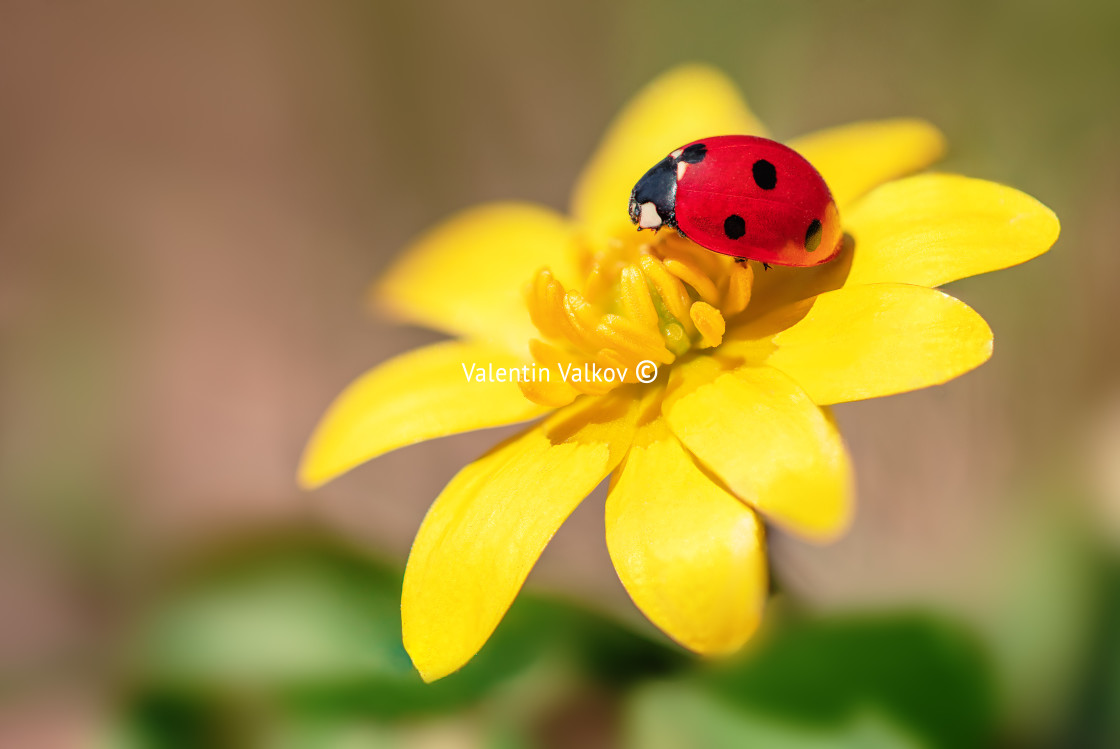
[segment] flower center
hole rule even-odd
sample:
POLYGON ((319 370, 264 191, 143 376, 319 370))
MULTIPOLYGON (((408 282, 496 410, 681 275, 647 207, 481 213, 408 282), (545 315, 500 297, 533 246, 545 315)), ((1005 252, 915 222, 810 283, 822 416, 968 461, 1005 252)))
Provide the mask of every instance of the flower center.
POLYGON ((713 348, 722 342, 727 319, 742 312, 750 300, 754 274, 748 263, 736 263, 733 258, 706 250, 672 232, 660 232, 650 243, 618 238, 602 249, 580 247, 580 265, 586 273, 582 290, 566 289, 547 268, 539 271, 526 287, 526 299, 531 318, 542 337, 530 342, 530 351, 538 365, 558 373, 558 367, 585 372, 613 367, 616 374, 608 381, 588 377, 562 378, 562 382, 522 382, 526 397, 547 405, 563 405, 581 394, 602 394, 621 384, 638 382, 638 367, 643 360, 666 366, 693 348, 713 348))

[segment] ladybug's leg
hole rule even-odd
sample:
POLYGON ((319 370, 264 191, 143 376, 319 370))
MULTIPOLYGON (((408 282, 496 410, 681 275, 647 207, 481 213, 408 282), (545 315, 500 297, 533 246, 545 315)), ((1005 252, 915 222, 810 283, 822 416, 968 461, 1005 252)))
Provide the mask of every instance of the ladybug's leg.
POLYGON ((771 266, 767 263, 763 262, 762 264, 765 271, 767 271, 769 270, 771 266))
POLYGON ((741 263, 745 263, 748 259, 749 258, 741 257, 734 257, 734 262, 741 264, 741 263))

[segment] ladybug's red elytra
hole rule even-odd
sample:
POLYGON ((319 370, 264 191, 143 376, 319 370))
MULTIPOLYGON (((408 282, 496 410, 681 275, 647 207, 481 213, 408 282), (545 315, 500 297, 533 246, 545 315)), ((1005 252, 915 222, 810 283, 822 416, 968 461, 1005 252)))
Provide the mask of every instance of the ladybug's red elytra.
POLYGON ((729 135, 701 139, 678 148, 655 165, 638 181, 630 195, 629 215, 640 231, 668 226, 707 249, 743 260, 752 259, 768 264, 805 267, 827 262, 839 252, 842 235, 837 207, 823 178, 799 153, 779 143, 757 136, 729 135))

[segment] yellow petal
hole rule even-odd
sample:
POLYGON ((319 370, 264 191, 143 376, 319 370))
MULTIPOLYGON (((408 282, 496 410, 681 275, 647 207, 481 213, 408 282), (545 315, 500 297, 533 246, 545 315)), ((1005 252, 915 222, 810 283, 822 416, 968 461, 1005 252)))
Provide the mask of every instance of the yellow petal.
POLYGON ((965 303, 933 289, 899 284, 875 284, 842 288, 786 307, 733 331, 720 350, 722 354, 757 359, 788 374, 819 405, 883 396, 943 383, 982 364, 992 353, 992 333, 985 321, 965 303))
POLYGON ((721 372, 712 357, 704 357, 674 368, 662 411, 676 437, 734 493, 778 524, 808 539, 827 540, 836 537, 848 526, 852 510, 852 480, 848 454, 833 421, 787 376, 769 367, 745 367, 721 372))
POLYGON ((475 207, 453 216, 418 239, 372 289, 373 302, 406 321, 477 340, 498 343, 520 353, 526 351, 528 338, 537 335, 524 304, 522 288, 542 266, 551 268, 553 275, 566 285, 577 282, 572 228, 565 218, 550 210, 529 204, 503 203, 475 207))
POLYGON ((638 608, 653 622, 686 648, 705 654, 726 654, 738 650, 757 628, 766 599, 768 584, 763 528, 753 510, 709 479, 659 418, 641 429, 621 467, 616 472, 606 504, 606 539, 618 575, 638 608))
POLYGON ((764 129, 747 107, 734 84, 720 72, 706 66, 693 64, 676 68, 654 80, 628 103, 609 128, 598 149, 577 183, 573 196, 572 214, 596 242, 634 230, 628 218, 628 197, 637 180, 650 168, 674 149, 696 139, 725 134, 764 134, 764 129))
POLYGON ((844 219, 844 210, 852 201, 878 185, 923 169, 941 158, 945 149, 944 137, 934 126, 921 120, 909 119, 892 119, 880 121, 854 123, 809 134, 788 142, 789 146, 803 155, 821 173, 833 194, 844 219))
POLYGON ((459 669, 482 647, 508 608, 548 541, 580 501, 620 462, 634 434, 637 407, 632 392, 595 399, 583 399, 557 412, 539 425, 507 441, 459 472, 432 505, 413 544, 403 583, 402 616, 404 645, 421 675, 428 682, 459 669))
POLYGON ((500 368, 521 368, 526 362, 496 347, 477 343, 446 342, 414 350, 383 363, 358 378, 339 395, 316 428, 300 463, 299 478, 301 485, 311 489, 372 458, 398 448, 432 438, 531 419, 549 410, 524 398, 515 382, 477 382, 479 375, 499 377, 500 368))
POLYGON ((1059 223, 1053 212, 1027 194, 995 183, 953 175, 933 174, 912 177, 883 185, 856 203, 843 219, 846 230, 854 237, 855 245, 846 285, 895 282, 932 287, 966 277, 1011 266, 1038 256, 1050 248, 1059 234, 1059 223))

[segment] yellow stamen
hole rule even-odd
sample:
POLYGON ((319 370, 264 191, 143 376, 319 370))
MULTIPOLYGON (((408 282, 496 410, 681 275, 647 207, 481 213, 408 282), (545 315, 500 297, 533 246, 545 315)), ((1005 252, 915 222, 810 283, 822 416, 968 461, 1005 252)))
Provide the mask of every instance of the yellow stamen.
POLYGON ((623 358, 619 353, 609 349, 605 349, 600 352, 600 359, 604 365, 617 368, 626 372, 624 382, 631 383, 637 382, 636 368, 634 366, 634 362, 623 358))
POLYGON ((595 331, 598 321, 595 309, 578 292, 570 291, 564 296, 563 303, 564 314, 562 321, 564 336, 579 348, 586 350, 594 351, 598 349, 598 338, 595 331))
POLYGON ((718 304, 720 295, 713 280, 699 268, 696 263, 689 260, 669 258, 664 261, 664 268, 697 291, 703 301, 713 305, 718 304))
POLYGON ((571 402, 575 394, 603 394, 613 389, 613 385, 606 383, 577 381, 570 373, 574 370, 581 370, 594 364, 601 366, 608 366, 607 362, 572 354, 552 344, 535 339, 530 341, 530 353, 539 366, 549 370, 549 381, 525 382, 519 383, 523 394, 528 398, 544 405, 554 405, 554 401, 567 397, 564 403, 571 402), (562 377, 561 371, 569 373, 567 381, 562 377))
POLYGON ((650 255, 643 255, 639 261, 643 273, 659 294, 669 313, 679 322, 688 334, 693 332, 689 319, 688 311, 691 304, 691 300, 683 283, 668 271, 660 260, 650 255))
POLYGON ((670 363, 676 358, 665 346, 661 336, 641 328, 625 318, 615 315, 606 315, 597 330, 605 342, 621 353, 629 353, 633 355, 632 363, 636 363, 644 359, 651 359, 664 364, 670 363))
POLYGON ((725 318, 729 318, 743 311, 747 306, 750 300, 753 286, 754 274, 753 270, 748 263, 735 263, 730 269, 726 277, 727 281, 727 286, 720 306, 725 318))
POLYGON ((616 273, 613 263, 609 264, 598 258, 592 266, 583 287, 584 297, 589 300, 598 300, 610 295, 616 273))
POLYGON ((699 300, 690 307, 690 316, 701 335, 701 348, 709 348, 717 346, 721 343, 726 327, 725 319, 716 308, 699 300))
POLYGON ((619 294, 619 300, 620 308, 627 317, 640 325, 654 330, 658 328, 659 322, 655 306, 650 295, 648 284, 638 267, 634 265, 628 265, 621 271, 619 294))
MULTIPOLYGON (((585 248, 581 263, 585 273, 582 291, 568 290, 546 270, 539 271, 525 289, 529 315, 545 339, 530 342, 530 353, 539 365, 558 375, 562 367, 565 372, 591 373, 596 368, 617 368, 625 382, 636 382, 636 366, 645 359, 667 366, 694 347, 709 348, 721 345, 726 329, 726 318, 743 311, 750 299, 754 273, 749 266, 734 264, 730 258, 703 249, 683 238, 666 234, 651 243, 618 242, 594 253, 585 248)), ((522 392, 530 399, 550 406, 572 402, 579 394, 602 395, 620 384, 619 376, 609 383, 586 376, 559 381, 522 383, 522 392)))
POLYGON ((529 381, 519 382, 518 386, 524 396, 531 401, 543 405, 558 408, 569 404, 580 394, 575 388, 558 378, 550 377, 550 381, 529 381))
POLYGON ((562 337, 564 329, 562 320, 564 316, 563 307, 564 290, 562 285, 555 280, 548 269, 543 269, 534 277, 527 290, 527 305, 531 320, 541 333, 550 338, 562 337))

